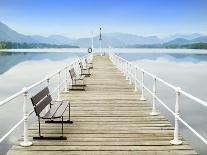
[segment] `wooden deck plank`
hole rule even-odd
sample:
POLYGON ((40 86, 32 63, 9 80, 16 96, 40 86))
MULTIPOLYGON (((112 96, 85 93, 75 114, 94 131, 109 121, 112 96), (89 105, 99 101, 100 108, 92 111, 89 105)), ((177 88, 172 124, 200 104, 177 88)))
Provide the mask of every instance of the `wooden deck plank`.
MULTIPOLYGON (((141 95, 140 92, 134 92, 133 85, 129 85, 125 79, 110 61, 107 56, 96 56, 94 59, 94 69, 90 71, 92 73, 91 77, 86 79, 86 91, 72 91, 68 93, 62 93, 61 98, 65 100, 69 100, 71 104, 71 117, 75 124, 64 124, 64 134, 69 138, 65 141, 33 141, 33 146, 24 148, 19 145, 19 141, 9 150, 8 155, 35 155, 39 154, 48 155, 64 155, 68 154, 81 155, 118 155, 122 154, 135 155, 139 154, 144 155, 179 155, 196 154, 196 153, 187 142, 180 136, 183 141, 182 145, 175 146, 170 144, 170 141, 173 137, 173 128, 166 118, 162 115, 154 116, 149 115, 152 109, 151 104, 147 101, 140 101, 139 99, 141 95)), ((61 126, 56 124, 46 124, 41 120, 41 126, 43 135, 52 136, 61 134, 61 126)), ((38 134, 38 125, 36 121, 29 129, 29 138, 32 139, 32 137, 38 134)), ((66 111, 63 118, 67 118, 68 112, 66 111)))
MULTIPOLYGON (((167 150, 159 151, 149 151, 149 150, 142 152, 144 151, 96 151, 92 150, 88 151, 84 150, 85 151, 31 151, 29 154, 31 155, 35 155, 39 154, 44 155, 69 155, 67 154, 76 155, 140 155, 138 154, 145 155, 194 155, 197 153, 190 151, 192 150, 173 150, 165 151, 167 150)), ((8 154, 9 155, 28 155, 28 152, 28 151, 11 150, 8 154)))

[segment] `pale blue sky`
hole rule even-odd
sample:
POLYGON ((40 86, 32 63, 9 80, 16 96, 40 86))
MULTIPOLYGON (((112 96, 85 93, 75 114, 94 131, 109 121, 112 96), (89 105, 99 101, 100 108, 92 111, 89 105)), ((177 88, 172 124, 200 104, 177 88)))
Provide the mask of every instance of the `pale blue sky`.
POLYGON ((207 0, 132 0, 59 0, 0 0, 0 20, 12 28, 24 34, 37 34, 46 36, 53 34, 59 34, 71 37, 75 37, 88 36, 92 30, 96 33, 98 33, 99 26, 102 25, 104 32, 118 32, 131 33, 139 35, 157 35, 162 37, 171 34, 181 33, 183 34, 198 33, 207 34, 207 0))

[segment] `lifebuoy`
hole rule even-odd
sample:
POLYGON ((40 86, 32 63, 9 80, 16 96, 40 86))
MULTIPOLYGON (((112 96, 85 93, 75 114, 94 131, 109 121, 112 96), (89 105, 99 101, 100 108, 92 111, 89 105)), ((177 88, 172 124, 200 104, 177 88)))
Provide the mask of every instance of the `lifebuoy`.
POLYGON ((88 48, 88 53, 92 53, 93 49, 92 51, 92 48, 88 48))

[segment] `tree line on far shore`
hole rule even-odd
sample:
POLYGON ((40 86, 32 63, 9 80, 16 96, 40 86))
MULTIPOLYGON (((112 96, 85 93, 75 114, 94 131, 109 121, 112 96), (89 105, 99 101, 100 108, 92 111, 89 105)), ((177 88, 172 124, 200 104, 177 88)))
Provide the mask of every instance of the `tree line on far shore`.
MULTIPOLYGON (((54 44, 38 43, 26 43, 8 42, 0 42, 0 49, 24 49, 41 48, 79 48, 79 46, 67 45, 58 45, 54 44)), ((143 45, 133 45, 125 47, 123 48, 165 48, 174 49, 178 48, 189 49, 207 49, 207 43, 192 43, 190 44, 184 44, 180 45, 176 44, 161 44, 143 45)))
POLYGON ((207 49, 207 43, 192 43, 188 44, 181 44, 183 45, 175 44, 160 44, 144 45, 136 45, 128 46, 128 48, 159 48, 174 49, 180 49, 178 48, 185 49, 207 49))
POLYGON ((0 49, 23 49, 38 48, 79 48, 78 46, 68 45, 58 45, 54 44, 38 43, 25 43, 9 42, 0 42, 0 49))

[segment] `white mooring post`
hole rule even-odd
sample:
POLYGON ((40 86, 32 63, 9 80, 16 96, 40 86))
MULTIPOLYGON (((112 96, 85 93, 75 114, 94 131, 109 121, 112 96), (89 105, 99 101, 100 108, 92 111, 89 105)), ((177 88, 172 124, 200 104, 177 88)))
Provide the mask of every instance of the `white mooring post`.
POLYGON ((156 97, 155 99, 156 93, 156 76, 154 76, 153 89, 152 102, 152 113, 151 111, 150 115, 155 116, 159 114, 156 112, 156 106, 155 108, 156 101, 156 97))
POLYGON ((142 89, 142 93, 140 99, 142 101, 146 101, 145 97, 144 96, 144 71, 142 69, 141 73, 142 71, 142 79, 141 83, 142 89))
POLYGON ((183 143, 181 142, 183 141, 179 140, 179 121, 177 117, 179 117, 179 110, 180 96, 180 92, 181 88, 179 87, 177 87, 176 90, 176 96, 175 111, 175 120, 174 135, 174 139, 169 142, 174 145, 179 145, 183 143))
POLYGON ((60 87, 60 75, 61 71, 59 71, 58 74, 58 87, 57 94, 58 96, 56 101, 60 101, 58 102, 62 101, 60 97, 60 90, 61 92, 60 87))
POLYGON ((24 89, 23 87, 24 94, 23 92, 24 100, 23 105, 23 109, 24 117, 23 115, 24 119, 24 141, 19 144, 22 146, 27 147, 32 145, 32 141, 31 143, 28 139, 28 132, 27 134, 28 130, 28 116, 29 116, 27 112, 27 105, 26 107, 27 101, 28 92, 25 87, 24 89))
POLYGON ((68 67, 65 67, 65 88, 64 92, 66 93, 69 92, 68 89, 68 79, 67 77, 68 73, 67 75, 68 71, 68 67))
POLYGON ((138 91, 137 88, 137 67, 135 67, 135 76, 134 81, 135 87, 134 91, 137 92, 138 91))

